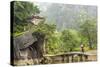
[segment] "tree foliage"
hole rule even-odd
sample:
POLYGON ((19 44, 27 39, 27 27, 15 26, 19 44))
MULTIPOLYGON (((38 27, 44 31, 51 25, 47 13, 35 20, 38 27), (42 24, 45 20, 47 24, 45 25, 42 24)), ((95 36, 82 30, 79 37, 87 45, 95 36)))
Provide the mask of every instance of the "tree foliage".
POLYGON ((80 42, 81 38, 80 40, 79 34, 76 30, 68 29, 69 30, 64 30, 62 33, 62 37, 61 37, 64 50, 67 51, 73 51, 74 49, 75 48, 79 46, 80 42))
POLYGON ((14 33, 16 33, 24 31, 24 27, 28 26, 29 23, 27 22, 27 18, 31 17, 33 15, 39 14, 40 12, 39 8, 32 3, 28 2, 19 1, 15 1, 14 4, 14 23, 13 27, 14 29, 14 33))
POLYGON ((94 19, 88 19, 79 27, 81 27, 81 31, 82 37, 83 35, 86 39, 87 37, 87 43, 88 41, 87 45, 88 44, 90 48, 94 48, 92 47, 97 44, 96 40, 97 42, 97 32, 96 34, 97 30, 96 27, 97 29, 96 24, 96 20, 94 19))
POLYGON ((50 54, 57 53, 59 49, 58 50, 60 42, 59 35, 60 34, 56 32, 56 25, 52 24, 48 24, 41 22, 38 26, 34 26, 32 29, 33 32, 40 32, 44 34, 45 34, 45 45, 46 53, 50 54))

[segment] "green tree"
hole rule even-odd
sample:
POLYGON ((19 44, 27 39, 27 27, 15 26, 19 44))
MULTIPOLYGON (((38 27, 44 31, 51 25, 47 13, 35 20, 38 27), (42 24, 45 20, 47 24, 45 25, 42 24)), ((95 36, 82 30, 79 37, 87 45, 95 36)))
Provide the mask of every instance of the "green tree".
POLYGON ((79 34, 76 30, 70 29, 66 30, 65 29, 62 33, 62 38, 61 36, 62 42, 62 43, 64 51, 74 51, 75 48, 79 47, 80 42, 81 40, 79 36, 79 34))
POLYGON ((23 32, 24 31, 24 27, 28 26, 29 23, 27 22, 27 18, 31 17, 33 15, 39 14, 40 12, 39 8, 32 3, 28 2, 23 1, 25 2, 21 1, 14 1, 14 23, 13 21, 14 24, 13 26, 14 30, 14 34, 15 33, 23 32))
POLYGON ((33 32, 40 32, 44 34, 45 34, 45 47, 44 48, 46 52, 44 53, 51 54, 58 52, 57 51, 58 46, 59 48, 58 44, 59 38, 58 40, 57 33, 55 33, 56 29, 56 25, 54 24, 47 24, 43 22, 42 22, 40 23, 36 26, 33 26, 32 29, 33 32))
POLYGON ((88 41, 87 41, 89 45, 90 50, 92 47, 93 49, 94 44, 96 47, 97 41, 97 33, 96 20, 94 19, 87 19, 83 24, 82 23, 80 27, 81 29, 81 33, 83 37, 84 35, 85 39, 86 37, 88 41))

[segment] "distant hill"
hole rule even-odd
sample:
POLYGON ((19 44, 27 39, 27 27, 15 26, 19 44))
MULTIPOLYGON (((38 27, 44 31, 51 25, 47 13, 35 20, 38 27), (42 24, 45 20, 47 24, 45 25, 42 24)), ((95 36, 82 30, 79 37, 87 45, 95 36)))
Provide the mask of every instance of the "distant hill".
POLYGON ((45 3, 35 3, 38 4, 39 7, 41 11, 40 15, 47 17, 46 18, 46 22, 55 22, 55 23, 57 26, 57 30, 60 31, 66 28, 73 28, 77 29, 78 27, 78 23, 79 25, 78 21, 80 21, 80 17, 84 19, 87 18, 92 17, 97 18, 97 7, 95 6, 81 5, 77 5, 65 4, 51 3, 47 3, 43 2, 45 3))

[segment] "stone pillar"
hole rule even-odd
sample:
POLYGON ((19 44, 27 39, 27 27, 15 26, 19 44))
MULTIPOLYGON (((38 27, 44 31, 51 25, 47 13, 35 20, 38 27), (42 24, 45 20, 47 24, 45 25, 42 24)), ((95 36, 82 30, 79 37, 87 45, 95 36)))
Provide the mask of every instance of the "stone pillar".
POLYGON ((61 55, 62 59, 62 62, 64 62, 64 55, 61 55))
POLYGON ((74 54, 72 54, 71 61, 72 62, 74 62, 74 54))
POLYGON ((85 61, 88 61, 88 55, 84 55, 85 61))
POLYGON ((69 64, 69 55, 66 55, 67 61, 69 64))
POLYGON ((83 61, 82 54, 80 54, 80 61, 83 61))

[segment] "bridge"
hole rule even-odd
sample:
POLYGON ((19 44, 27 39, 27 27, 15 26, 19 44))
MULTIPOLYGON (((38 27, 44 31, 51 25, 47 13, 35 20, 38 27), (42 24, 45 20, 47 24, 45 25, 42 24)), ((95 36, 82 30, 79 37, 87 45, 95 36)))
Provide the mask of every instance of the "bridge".
POLYGON ((53 55, 44 55, 44 59, 43 63, 47 64, 50 63, 50 64, 55 63, 64 63, 77 62, 90 61, 96 61, 96 57, 97 55, 96 54, 92 54, 88 52, 66 52, 68 53, 64 53, 53 55))

